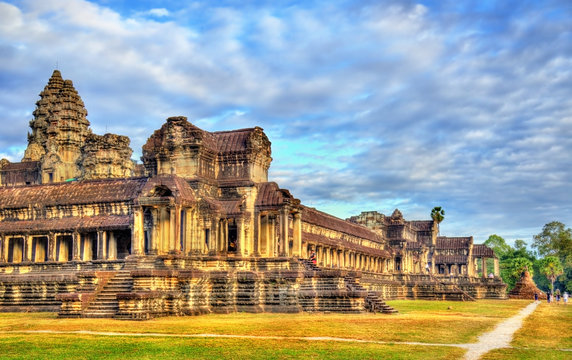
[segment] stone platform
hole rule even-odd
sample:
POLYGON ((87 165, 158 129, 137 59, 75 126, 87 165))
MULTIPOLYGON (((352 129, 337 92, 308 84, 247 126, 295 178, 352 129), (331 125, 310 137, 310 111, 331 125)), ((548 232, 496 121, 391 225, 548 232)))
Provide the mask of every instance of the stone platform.
POLYGON ((60 317, 107 317, 142 320, 163 316, 197 315, 206 313, 261 312, 295 313, 300 312, 327 312, 358 313, 366 311, 392 313, 393 309, 385 304, 384 300, 395 299, 471 300, 475 298, 504 298, 504 284, 487 279, 491 283, 484 283, 476 279, 458 279, 454 284, 428 275, 414 275, 367 273, 351 270, 320 268, 292 258, 234 258, 211 256, 182 257, 178 256, 129 257, 125 260, 66 263, 14 264, 0 266, 0 311, 57 311, 60 317))

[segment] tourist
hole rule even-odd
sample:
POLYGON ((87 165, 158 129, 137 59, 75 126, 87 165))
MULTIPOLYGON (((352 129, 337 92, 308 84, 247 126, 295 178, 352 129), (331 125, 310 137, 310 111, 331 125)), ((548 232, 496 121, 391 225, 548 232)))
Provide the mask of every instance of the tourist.
POLYGON ((430 272, 430 269, 429 264, 428 262, 425 267, 427 274, 431 273, 430 272))
POLYGON ((316 255, 314 251, 313 252, 312 250, 309 258, 312 263, 314 266, 317 265, 317 260, 316 255))
POLYGON ((564 304, 567 305, 568 301, 569 294, 567 293, 569 292, 564 292, 563 297, 564 304))
POLYGON ((535 303, 538 303, 538 293, 534 293, 534 297, 535 303))
POLYGON ((555 293, 556 297, 556 302, 558 306, 560 303, 561 294, 559 289, 556 289, 555 293))
POLYGON ((551 300, 551 293, 549 293, 551 292, 547 293, 547 303, 550 304, 551 300))
POLYGON ((494 278, 494 274, 493 273, 489 273, 488 278, 494 278))

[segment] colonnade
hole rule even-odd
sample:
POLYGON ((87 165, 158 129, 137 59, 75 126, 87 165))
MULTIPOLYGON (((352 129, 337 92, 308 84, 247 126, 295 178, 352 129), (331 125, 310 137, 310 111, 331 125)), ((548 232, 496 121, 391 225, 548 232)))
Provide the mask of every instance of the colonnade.
MULTIPOLYGON (((482 257, 480 258, 481 262, 481 267, 482 275, 480 276, 484 277, 482 278, 489 277, 490 273, 488 275, 487 272, 487 265, 489 259, 491 259, 486 257, 482 257)), ((493 271, 492 276, 496 277, 500 276, 499 263, 499 259, 497 258, 492 258, 493 260, 493 271)), ((474 260, 478 261, 478 257, 474 260)), ((477 266, 477 264, 475 264, 475 269, 477 266)))
POLYGON ((183 207, 178 205, 145 204, 133 210, 132 243, 132 253, 136 255, 146 254, 150 255, 173 254, 193 255, 198 254, 232 254, 244 256, 257 256, 266 257, 289 256, 298 257, 302 256, 301 215, 299 211, 295 211, 285 207, 277 211, 254 211, 253 216, 246 214, 240 214, 234 217, 223 217, 219 214, 214 213, 200 214, 196 208, 183 207))
POLYGON ((317 263, 319 266, 335 268, 358 270, 385 273, 390 271, 390 259, 366 254, 360 253, 352 250, 342 249, 316 244, 310 244, 306 246, 308 253, 314 251, 317 259, 317 263))
POLYGON ((0 234, 0 263, 42 262, 49 261, 53 262, 103 260, 112 260, 125 257, 129 251, 129 245, 125 243, 129 229, 117 231, 92 231, 82 232, 78 231, 72 232, 49 232, 45 234, 0 234), (122 237, 122 244, 117 242, 122 237))

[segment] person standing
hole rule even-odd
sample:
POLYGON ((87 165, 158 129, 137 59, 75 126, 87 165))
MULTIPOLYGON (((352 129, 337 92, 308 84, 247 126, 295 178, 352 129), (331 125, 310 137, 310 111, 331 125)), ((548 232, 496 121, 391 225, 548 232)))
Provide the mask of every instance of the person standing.
POLYGON ((314 251, 312 251, 310 255, 310 260, 315 267, 317 264, 317 260, 316 255, 314 251))
POLYGON ((569 295, 568 292, 564 292, 563 299, 565 305, 569 304, 568 303, 568 299, 569 295))

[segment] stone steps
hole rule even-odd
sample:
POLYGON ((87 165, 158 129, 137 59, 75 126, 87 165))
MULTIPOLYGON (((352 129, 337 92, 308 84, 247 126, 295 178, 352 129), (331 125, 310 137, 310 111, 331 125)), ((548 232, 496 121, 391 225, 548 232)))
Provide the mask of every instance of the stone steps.
POLYGON ((103 289, 96 296, 95 300, 83 312, 82 317, 91 318, 111 318, 115 316, 119 310, 119 303, 117 299, 117 294, 119 293, 130 292, 133 286, 133 280, 130 276, 129 271, 122 271, 117 273, 114 277, 110 279, 103 289))

